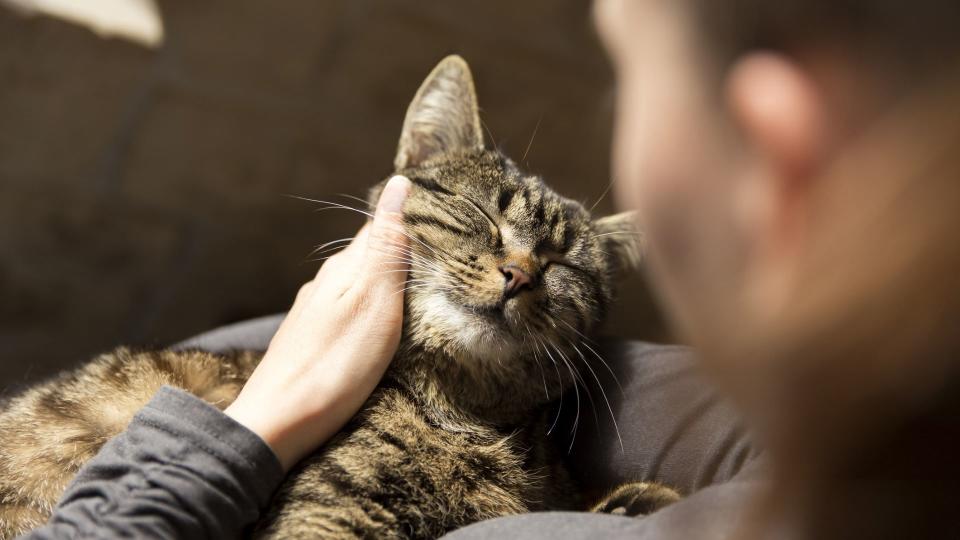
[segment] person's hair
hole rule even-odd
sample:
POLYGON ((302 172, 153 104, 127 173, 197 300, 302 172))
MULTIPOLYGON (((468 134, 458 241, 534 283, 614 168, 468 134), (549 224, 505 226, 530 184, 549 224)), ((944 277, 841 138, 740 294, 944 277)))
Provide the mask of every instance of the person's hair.
POLYGON ((880 62, 886 67, 902 73, 915 73, 919 70, 937 69, 955 62, 960 45, 960 33, 956 30, 960 17, 960 3, 947 0, 776 0, 688 0, 710 54, 722 65, 747 50, 766 49, 795 52, 813 45, 833 47, 866 62, 880 62))
POLYGON ((813 537, 938 537, 958 534, 960 519, 953 510, 960 470, 956 454, 960 447, 960 272, 960 20, 960 2, 937 0, 687 0, 699 25, 696 30, 709 60, 721 71, 750 50, 771 50, 797 56, 811 50, 834 52, 849 62, 882 74, 898 95, 811 187, 821 213, 808 218, 824 240, 807 255, 800 276, 803 293, 782 317, 740 339, 748 350, 766 359, 767 376, 787 420, 772 441, 777 445, 779 490, 772 505, 801 505, 809 510, 800 526, 813 537))

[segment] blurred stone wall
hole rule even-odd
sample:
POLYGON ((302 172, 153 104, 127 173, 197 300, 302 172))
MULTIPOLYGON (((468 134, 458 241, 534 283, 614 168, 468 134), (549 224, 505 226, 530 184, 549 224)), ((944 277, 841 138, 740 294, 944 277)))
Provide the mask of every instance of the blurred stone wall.
MULTIPOLYGON (((591 26, 588 1, 543 0, 470 2, 373 0, 170 0, 160 2, 167 39, 162 49, 150 50, 119 40, 102 39, 83 28, 47 18, 26 18, 0 7, 0 390, 41 377, 120 343, 151 347, 166 344, 221 324, 286 309, 299 285, 317 269, 306 257, 315 244, 351 235, 362 219, 340 212, 313 212, 315 206, 283 195, 336 200, 340 192, 363 197, 366 188, 389 173, 404 111, 417 86, 438 59, 451 52, 461 53, 474 67, 484 120, 497 145, 519 160, 538 122, 540 126, 525 162, 565 194, 592 204, 607 186, 612 90, 610 73, 591 26)), ((651 339, 662 338, 662 330, 638 277, 627 286, 608 326, 608 333, 651 339)), ((609 212, 609 196, 597 208, 609 212)))

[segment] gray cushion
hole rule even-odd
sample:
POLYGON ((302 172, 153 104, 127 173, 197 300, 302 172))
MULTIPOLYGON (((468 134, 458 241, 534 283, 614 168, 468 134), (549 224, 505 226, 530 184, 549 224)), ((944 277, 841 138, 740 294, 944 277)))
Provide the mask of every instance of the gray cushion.
POLYGON ((221 327, 204 333, 173 345, 173 349, 182 349, 193 348, 215 352, 224 352, 228 350, 265 350, 282 321, 285 314, 281 313, 248 320, 221 327))

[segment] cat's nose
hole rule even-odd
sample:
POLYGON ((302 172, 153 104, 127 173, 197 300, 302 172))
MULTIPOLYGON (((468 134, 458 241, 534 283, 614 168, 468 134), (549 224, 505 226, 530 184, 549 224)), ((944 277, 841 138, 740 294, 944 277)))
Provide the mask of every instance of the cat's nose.
POLYGON ((515 264, 507 264, 499 268, 505 279, 504 298, 508 299, 512 298, 525 288, 533 289, 534 281, 530 274, 515 264))

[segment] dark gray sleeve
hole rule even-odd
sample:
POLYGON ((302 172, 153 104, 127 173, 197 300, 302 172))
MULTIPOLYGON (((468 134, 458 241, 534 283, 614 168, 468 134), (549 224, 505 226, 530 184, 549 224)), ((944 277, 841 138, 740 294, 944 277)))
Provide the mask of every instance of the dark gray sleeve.
POLYGON ((256 520, 283 477, 282 468, 269 447, 256 435, 207 403, 181 390, 164 387, 134 418, 125 431, 107 443, 95 457, 83 467, 66 491, 47 524, 27 535, 29 539, 94 538, 236 538, 256 520))

